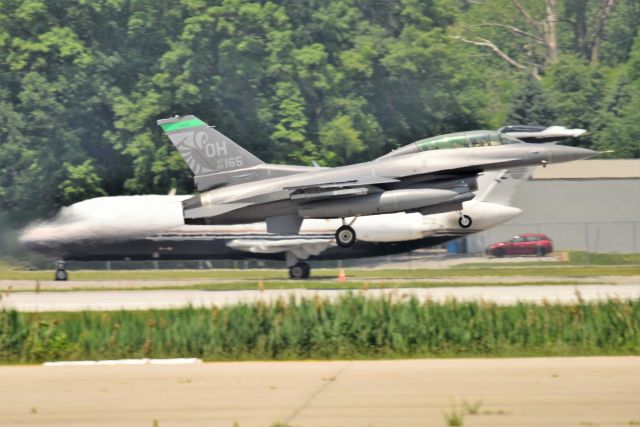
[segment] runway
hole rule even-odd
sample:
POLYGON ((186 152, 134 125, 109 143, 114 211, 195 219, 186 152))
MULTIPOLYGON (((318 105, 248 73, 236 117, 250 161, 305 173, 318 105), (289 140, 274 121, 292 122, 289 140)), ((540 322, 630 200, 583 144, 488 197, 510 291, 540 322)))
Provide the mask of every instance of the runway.
POLYGON ((539 303, 546 302, 567 304, 576 302, 580 299, 586 301, 595 301, 608 298, 631 299, 640 299, 640 284, 623 284, 618 285, 489 286, 479 286, 424 288, 373 289, 352 291, 336 289, 324 290, 300 289, 224 291, 172 290, 123 291, 43 292, 38 293, 32 292, 5 293, 0 300, 0 308, 29 312, 50 311, 113 310, 139 310, 176 308, 189 306, 200 307, 220 306, 261 301, 266 302, 275 301, 282 298, 312 298, 316 297, 335 299, 349 291, 369 297, 389 297, 401 299, 415 297, 422 301, 443 301, 454 298, 460 301, 481 300, 504 305, 512 305, 519 301, 539 303))
POLYGON ((187 366, 92 366, 74 367, 0 366, 0 426, 87 426, 232 427, 236 421, 241 427, 270 426, 277 421, 301 427, 447 426, 443 412, 462 409, 463 399, 470 403, 480 402, 477 415, 465 415, 464 426, 619 426, 640 423, 640 357, 590 357, 580 358, 451 359, 372 361, 251 362, 210 363, 187 366))

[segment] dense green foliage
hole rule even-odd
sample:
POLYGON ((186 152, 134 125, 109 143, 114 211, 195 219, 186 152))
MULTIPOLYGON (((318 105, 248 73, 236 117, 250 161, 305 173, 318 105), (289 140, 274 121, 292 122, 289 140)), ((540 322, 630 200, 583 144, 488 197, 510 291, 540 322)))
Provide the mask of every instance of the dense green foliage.
POLYGON ((261 303, 209 309, 188 309, 138 312, 100 312, 28 314, 9 311, 0 312, 0 362, 32 362, 60 360, 148 357, 200 357, 208 360, 245 359, 356 358, 397 357, 628 354, 637 354, 640 350, 640 302, 611 300, 594 304, 581 303, 569 306, 524 304, 502 307, 493 304, 472 302, 420 303, 415 299, 405 300, 394 298, 371 299, 350 294, 333 303, 321 299, 280 301, 270 304, 261 303))
POLYGON ((184 192, 192 191, 191 177, 181 158, 157 129, 155 120, 175 114, 195 113, 267 161, 334 165, 371 159, 398 145, 444 132, 501 126, 512 120, 585 127, 594 132, 581 144, 615 150, 615 157, 639 157, 637 136, 640 132, 640 0, 617 0, 609 11, 602 0, 558 0, 554 50, 545 45, 549 38, 543 0, 472 2, 463 0, 283 1, 211 0, 0 0, 0 223, 21 223, 82 199, 106 194, 163 193, 174 187, 184 192), (489 40, 503 56, 486 47, 489 40), (520 4, 528 14, 517 11, 520 4))

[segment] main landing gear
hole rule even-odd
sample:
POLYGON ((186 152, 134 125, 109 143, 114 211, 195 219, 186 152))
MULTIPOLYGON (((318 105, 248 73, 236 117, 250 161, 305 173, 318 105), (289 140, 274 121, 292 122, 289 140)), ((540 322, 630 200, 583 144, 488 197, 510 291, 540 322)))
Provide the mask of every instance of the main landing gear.
POLYGON ((308 263, 301 261, 290 267, 289 268, 289 275, 291 279, 305 279, 309 278, 310 274, 311 268, 308 263))
POLYGON ((355 221, 358 217, 354 217, 352 221, 348 225, 343 217, 343 225, 336 230, 335 237, 337 245, 344 248, 348 248, 354 245, 356 241, 356 233, 352 226, 355 221))
POLYGON ((460 227, 465 229, 470 227, 472 225, 472 221, 473 222, 471 217, 467 215, 464 215, 461 213, 458 220, 460 227))
POLYGON ((68 279, 68 274, 65 269, 65 262, 63 261, 58 261, 57 263, 56 261, 55 281, 67 281, 68 279))

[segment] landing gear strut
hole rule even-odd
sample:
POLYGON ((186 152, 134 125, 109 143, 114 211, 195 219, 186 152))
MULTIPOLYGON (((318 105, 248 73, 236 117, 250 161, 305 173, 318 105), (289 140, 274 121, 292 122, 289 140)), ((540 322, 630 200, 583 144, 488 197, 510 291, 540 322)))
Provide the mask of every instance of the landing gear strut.
POLYGON ((68 279, 68 274, 65 269, 65 262, 63 261, 57 261, 56 264, 55 281, 67 281, 68 279))
POLYGON ((460 227, 465 229, 470 227, 472 224, 472 220, 470 216, 461 214, 458 220, 460 227))
POLYGON ((337 245, 341 247, 346 248, 350 247, 354 245, 356 241, 356 233, 352 226, 355 221, 358 217, 354 217, 352 221, 347 225, 343 217, 343 225, 336 230, 335 237, 337 245))
POLYGON ((304 262, 299 262, 289 268, 289 275, 291 279, 307 279, 310 275, 311 268, 308 263, 304 262))

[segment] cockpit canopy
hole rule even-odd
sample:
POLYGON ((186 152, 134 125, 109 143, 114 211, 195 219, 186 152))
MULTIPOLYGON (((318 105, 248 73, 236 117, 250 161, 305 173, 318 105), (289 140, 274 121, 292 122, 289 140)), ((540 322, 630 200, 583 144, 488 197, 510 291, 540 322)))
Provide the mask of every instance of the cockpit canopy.
POLYGON ((443 149, 466 148, 472 147, 491 146, 519 143, 523 142, 508 135, 494 131, 477 130, 477 131, 460 132, 442 135, 420 140, 393 151, 382 157, 384 158, 391 157, 424 151, 443 149))
POLYGON ((468 132, 461 132, 448 134, 429 138, 417 141, 415 143, 421 151, 467 147, 488 146, 493 146, 517 143, 522 143, 519 140, 502 133, 491 131, 470 131, 468 132))

